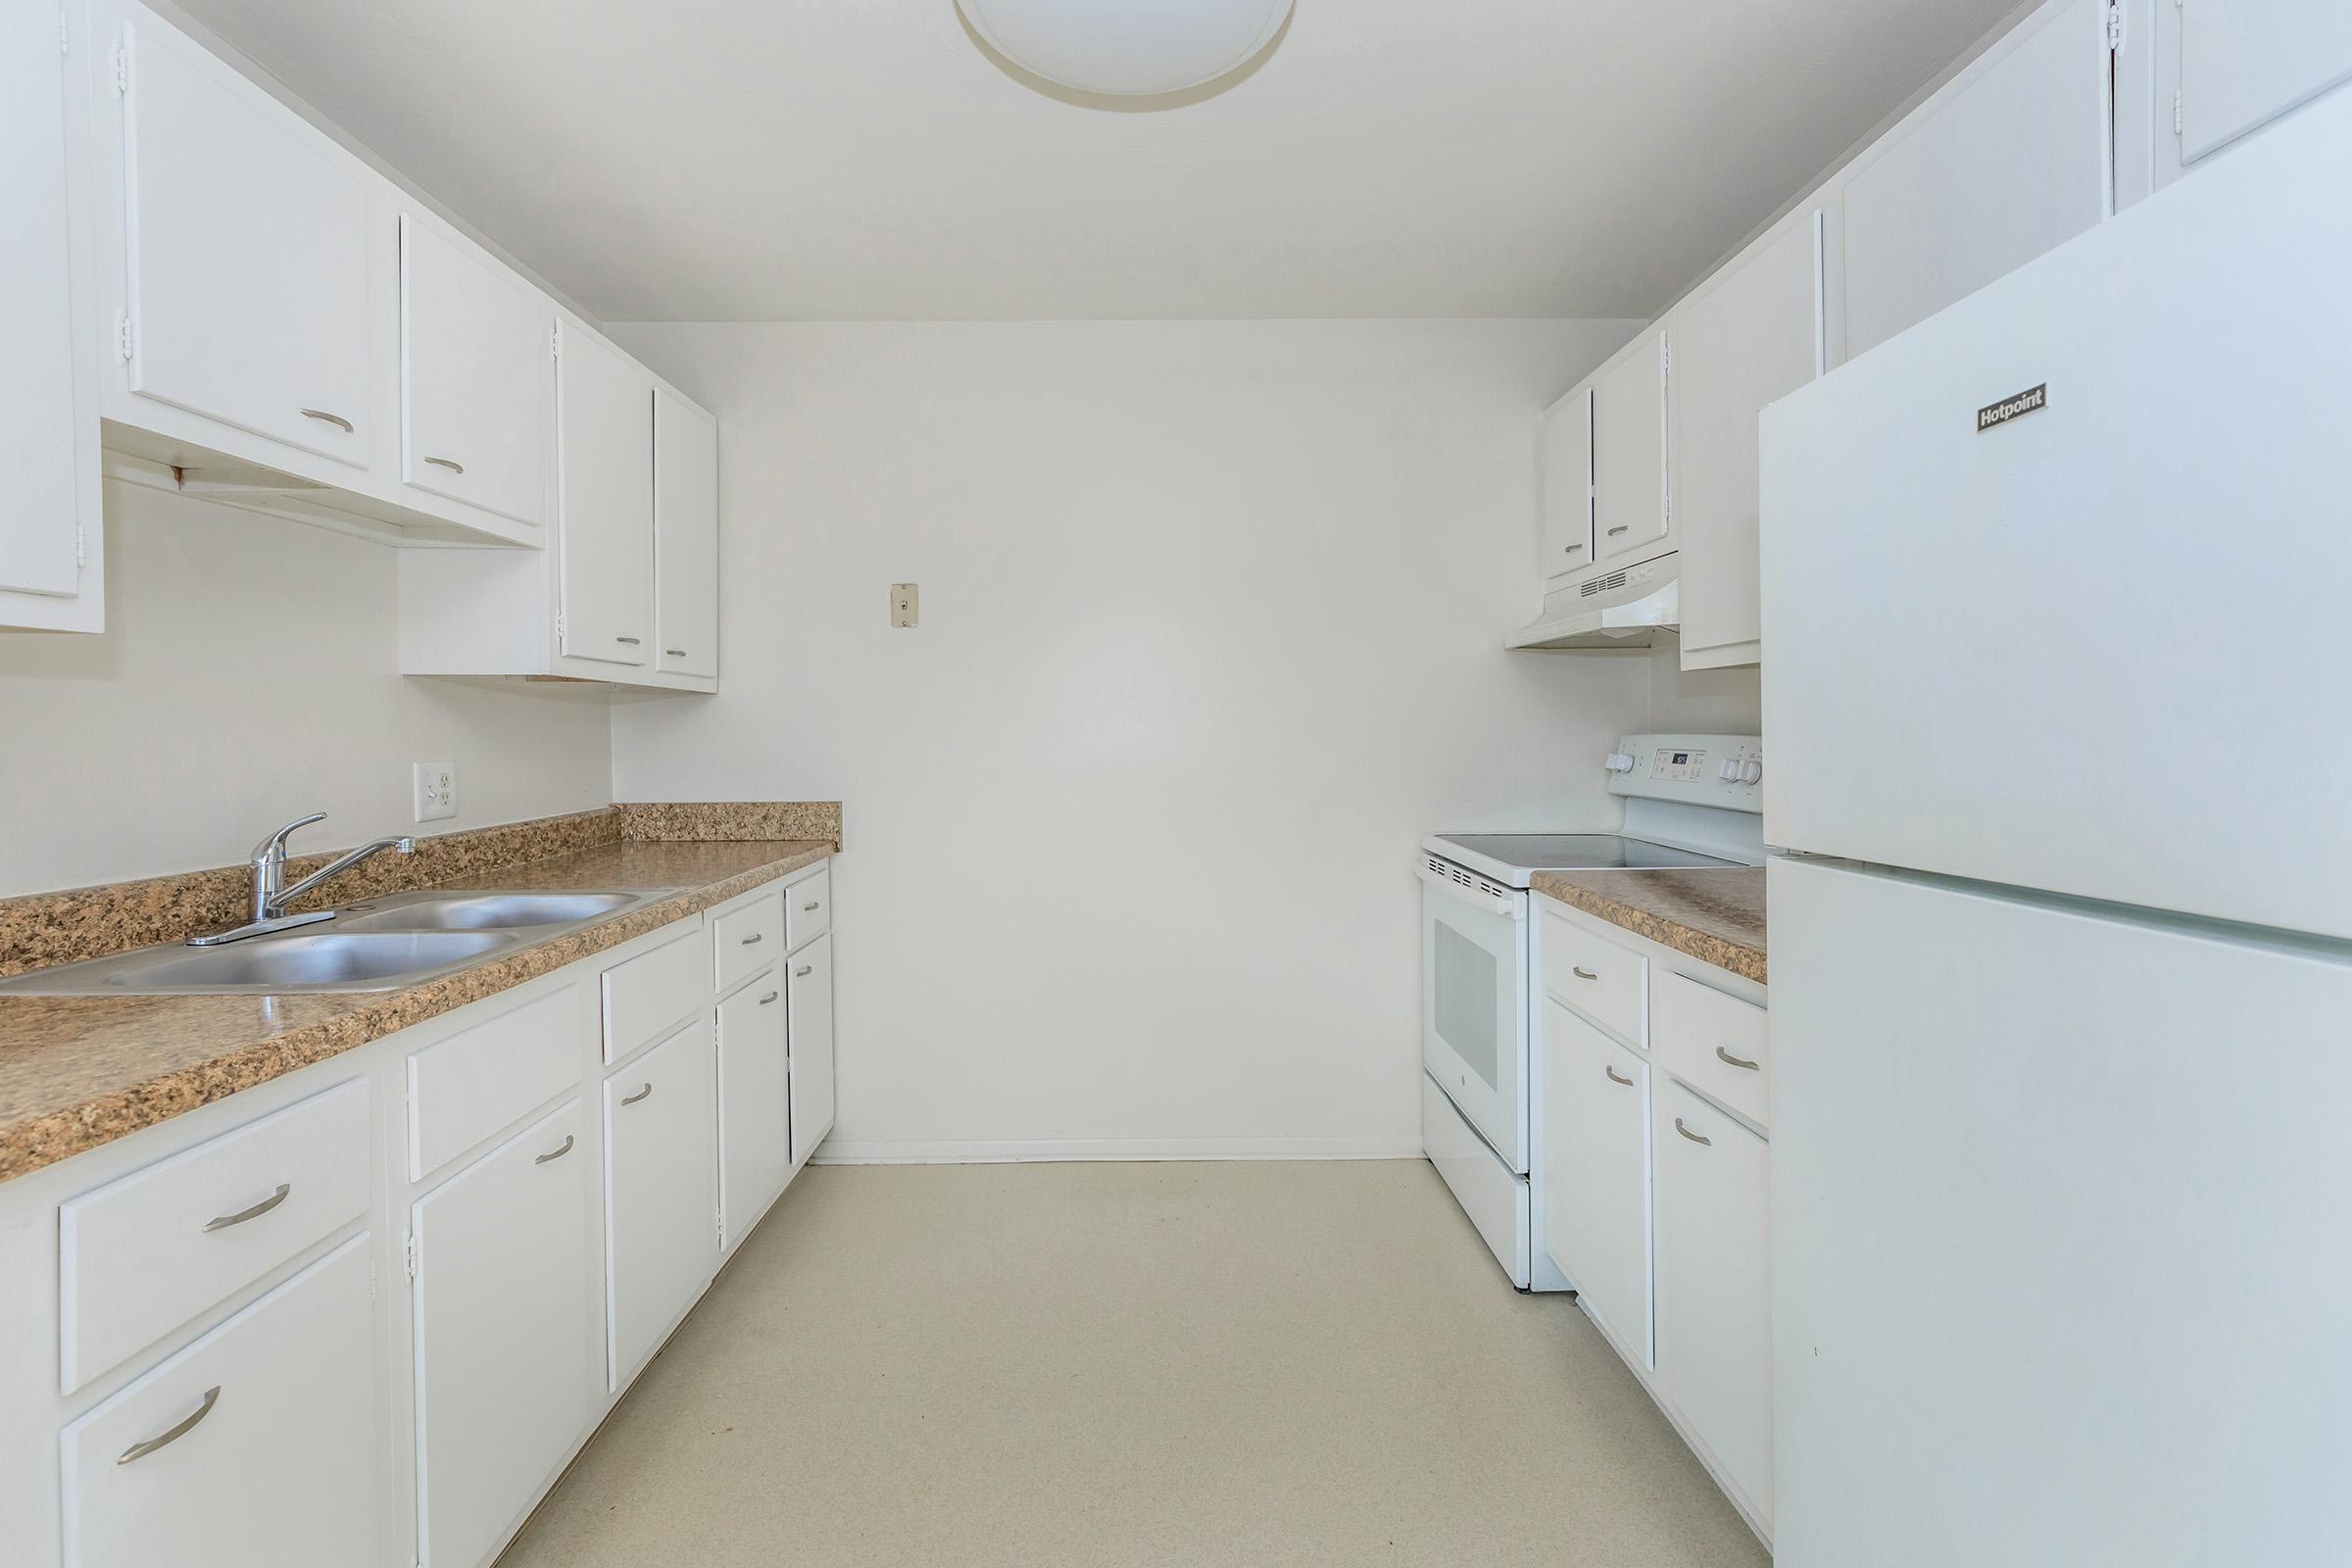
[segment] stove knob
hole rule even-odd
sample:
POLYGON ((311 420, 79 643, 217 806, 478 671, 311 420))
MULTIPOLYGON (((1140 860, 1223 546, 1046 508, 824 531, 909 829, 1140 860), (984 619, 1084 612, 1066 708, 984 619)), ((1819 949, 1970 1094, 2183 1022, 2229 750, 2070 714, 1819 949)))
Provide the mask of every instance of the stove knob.
POLYGON ((1761 760, 1750 760, 1740 763, 1739 770, 1739 782, 1747 785, 1754 785, 1760 782, 1762 771, 1761 760))
POLYGON ((1612 752, 1605 758, 1604 766, 1607 771, 1620 774, 1631 772, 1636 764, 1636 759, 1628 754, 1612 752))
POLYGON ((1726 760, 1719 765, 1718 776, 1720 780, 1729 783, 1735 783, 1739 781, 1741 764, 1732 760, 1726 760))

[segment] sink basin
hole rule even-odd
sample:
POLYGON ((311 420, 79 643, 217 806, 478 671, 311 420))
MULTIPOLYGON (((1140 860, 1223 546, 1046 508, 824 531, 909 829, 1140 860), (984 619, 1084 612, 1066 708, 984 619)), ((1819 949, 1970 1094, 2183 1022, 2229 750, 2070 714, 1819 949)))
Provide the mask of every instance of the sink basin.
POLYGON ((391 990, 457 970, 518 940, 493 931, 368 932, 300 931, 206 949, 177 945, 144 949, 111 957, 30 973, 0 984, 0 991, 56 995, 347 992, 391 990))
POLYGON ((647 900, 647 893, 547 893, 466 892, 447 894, 424 894, 380 900, 343 911, 336 922, 339 931, 501 931, 584 923, 614 913, 647 900))

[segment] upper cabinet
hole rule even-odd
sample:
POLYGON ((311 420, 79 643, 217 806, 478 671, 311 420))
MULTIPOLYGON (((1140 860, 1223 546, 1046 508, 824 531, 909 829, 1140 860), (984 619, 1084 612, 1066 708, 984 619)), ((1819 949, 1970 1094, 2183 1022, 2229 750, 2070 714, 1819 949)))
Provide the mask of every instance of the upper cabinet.
POLYGON ((650 662, 654 600, 653 381, 649 374, 613 347, 593 335, 575 332, 563 336, 559 365, 560 644, 564 655, 616 664, 642 665, 650 662))
POLYGON ((100 479, 88 295, 74 265, 85 240, 78 164, 81 148, 79 102, 68 75, 87 44, 71 29, 62 38, 55 9, 22 2, 0 14, 0 203, 10 215, 10 235, 0 246, 0 459, 9 476, 8 496, 0 504, 0 627, 94 632, 103 628, 102 573, 98 565, 100 479))
POLYGON ((718 526, 718 460, 716 420, 663 387, 653 393, 658 668, 665 673, 713 678, 717 672, 718 526))
POLYGON ((2099 222, 2110 210, 2111 158, 2110 61, 2107 0, 2055 0, 2023 22, 1913 115, 1857 158, 1838 182, 1842 208, 1846 352, 1857 356, 2099 222))
POLYGON ((1666 442, 1667 332, 1654 330, 1644 333, 1604 368, 1592 382, 1592 477, 1594 549, 1599 562, 1635 559, 1664 538, 1669 526, 1669 499, 1666 484, 1666 442))
POLYGON ((1590 385, 1578 387, 1546 412, 1542 428, 1542 478, 1544 576, 1550 579, 1580 570, 1592 564, 1592 393, 1590 385))
POLYGON ((1717 275, 1676 315, 1669 448, 1681 563, 1682 663, 1687 669, 1760 662, 1758 416, 1764 407, 1822 373, 1827 348, 1822 284, 1829 213, 1808 208, 1717 275))
POLYGON ((2155 182, 2169 182, 2243 136, 2352 76, 2352 9, 2337 0, 2168 0, 2155 7, 2154 74, 2157 84, 2155 182))
POLYGON ((537 527, 546 520, 556 313, 543 296, 420 215, 404 213, 400 220, 401 477, 406 484, 537 527))
POLYGON ((123 25, 121 76, 127 289, 121 335, 130 392, 342 464, 366 468, 373 436, 369 270, 369 192, 354 164, 309 125, 180 33, 134 17, 123 25))

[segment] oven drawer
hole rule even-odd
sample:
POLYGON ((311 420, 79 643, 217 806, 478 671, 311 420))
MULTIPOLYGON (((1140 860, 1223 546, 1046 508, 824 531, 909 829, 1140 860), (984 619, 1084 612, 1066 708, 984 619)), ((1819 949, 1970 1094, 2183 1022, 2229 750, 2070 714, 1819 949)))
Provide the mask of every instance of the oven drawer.
POLYGON ((1548 908, 1542 918, 1540 967, 1545 992, 1590 1021, 1637 1047, 1646 1046, 1647 960, 1644 956, 1606 940, 1548 908))

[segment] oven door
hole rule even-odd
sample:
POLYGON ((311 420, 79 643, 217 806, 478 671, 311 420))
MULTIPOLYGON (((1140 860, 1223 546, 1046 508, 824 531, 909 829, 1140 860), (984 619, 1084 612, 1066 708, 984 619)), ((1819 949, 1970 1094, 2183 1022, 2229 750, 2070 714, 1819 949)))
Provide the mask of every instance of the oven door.
POLYGON ((1430 1075, 1514 1172, 1527 1172, 1527 1021, 1524 984, 1528 968, 1526 894, 1429 857, 1417 863, 1422 889, 1424 1060, 1430 1075))

